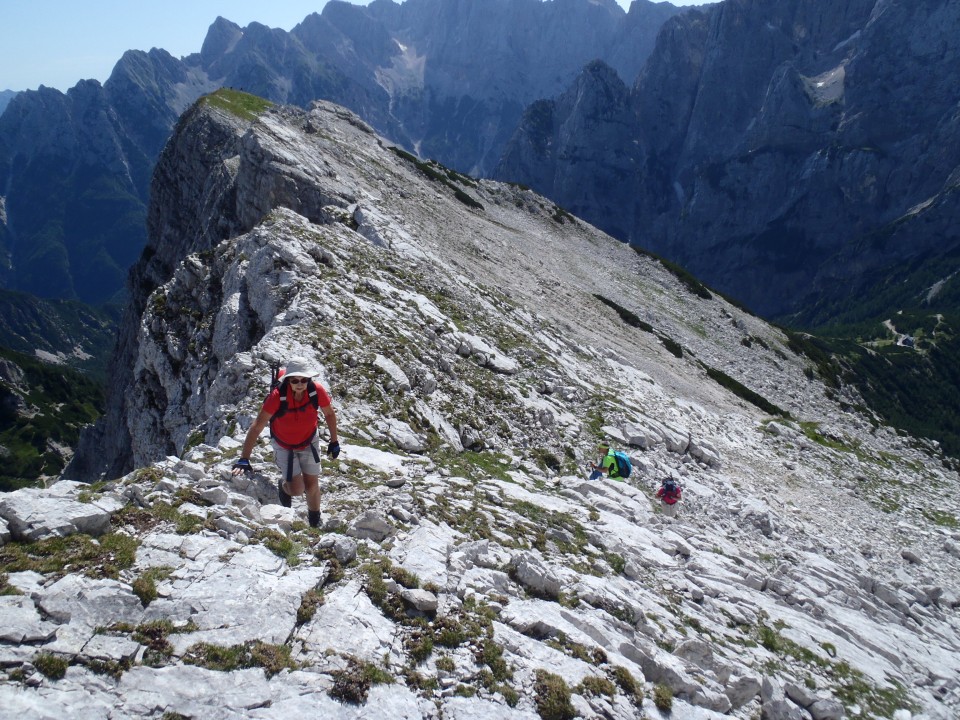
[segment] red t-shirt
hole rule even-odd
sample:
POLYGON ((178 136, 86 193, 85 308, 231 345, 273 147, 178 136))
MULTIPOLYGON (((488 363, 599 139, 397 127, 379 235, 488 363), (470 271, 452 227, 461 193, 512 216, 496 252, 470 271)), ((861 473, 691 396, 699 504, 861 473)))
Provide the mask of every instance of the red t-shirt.
MULTIPOLYGON (((293 446, 299 446, 307 443, 317 429, 319 414, 310 401, 309 395, 305 391, 301 401, 296 401, 292 388, 287 389, 287 412, 270 424, 275 437, 285 444, 293 446)), ((262 409, 272 415, 280 409, 280 387, 273 389, 264 402, 262 409)), ((321 384, 316 383, 316 389, 319 408, 325 408, 330 406, 332 402, 329 394, 321 384)))

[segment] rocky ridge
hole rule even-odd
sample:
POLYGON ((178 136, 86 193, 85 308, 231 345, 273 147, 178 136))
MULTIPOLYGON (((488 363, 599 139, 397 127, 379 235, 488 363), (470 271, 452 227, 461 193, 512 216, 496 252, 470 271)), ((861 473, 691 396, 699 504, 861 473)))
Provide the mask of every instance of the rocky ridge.
POLYGON ((958 477, 940 463, 935 448, 872 423, 850 389, 826 387, 782 332, 709 293, 697 293, 654 259, 636 253, 526 189, 467 178, 397 151, 344 109, 319 102, 308 112, 274 106, 247 119, 206 101, 185 115, 158 168, 151 209, 151 244, 134 273, 132 308, 124 327, 108 416, 75 468, 125 468, 88 487, 65 479, 45 490, 20 490, 2 498, 0 703, 22 717, 45 717, 69 706, 75 716, 278 717, 318 710, 324 717, 659 717, 710 718, 954 717, 960 706, 960 543, 958 477), (314 361, 336 400, 344 449, 339 461, 324 461, 323 531, 307 529, 301 499, 289 510, 276 504, 276 479, 265 442, 254 451, 255 476, 234 478, 229 471, 268 384, 270 364, 296 353, 314 361), (585 481, 585 465, 597 440, 606 437, 629 450, 636 470, 628 482, 585 481), (673 517, 651 498, 659 480, 669 473, 684 483, 684 503, 673 517))

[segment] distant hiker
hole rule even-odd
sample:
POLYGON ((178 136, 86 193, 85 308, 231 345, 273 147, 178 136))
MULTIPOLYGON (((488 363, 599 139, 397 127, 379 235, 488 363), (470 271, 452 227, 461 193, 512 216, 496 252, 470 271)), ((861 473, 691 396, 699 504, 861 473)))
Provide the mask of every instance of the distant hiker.
POLYGON ((656 497, 660 499, 662 503, 662 508, 665 514, 672 517, 676 512, 676 503, 681 500, 682 493, 682 489, 678 481, 672 477, 666 477, 661 481, 661 485, 656 493, 656 497))
POLYGON ((233 468, 233 475, 252 471, 249 459, 261 433, 269 423, 275 460, 282 473, 278 486, 279 501, 284 507, 291 507, 291 496, 306 495, 310 527, 319 527, 321 496, 319 486, 320 460, 318 426, 319 413, 323 414, 331 438, 325 452, 333 459, 340 454, 336 418, 329 393, 323 386, 312 379, 318 373, 302 358, 291 358, 284 371, 280 371, 274 380, 274 386, 263 403, 262 408, 246 436, 240 458, 233 468))
POLYGON ((598 463, 590 465, 593 471, 588 479, 595 480, 605 474, 611 479, 622 480, 630 476, 632 468, 629 458, 621 451, 612 451, 608 443, 601 443, 598 447, 598 463))

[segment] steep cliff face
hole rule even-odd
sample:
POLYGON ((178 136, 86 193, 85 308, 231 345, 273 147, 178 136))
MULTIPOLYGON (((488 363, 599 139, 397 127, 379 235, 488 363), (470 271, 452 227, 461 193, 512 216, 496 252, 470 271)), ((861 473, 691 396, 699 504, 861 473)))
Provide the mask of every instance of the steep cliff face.
MULTIPOLYGON (((645 164, 626 180, 620 197, 627 230, 617 235, 667 256, 767 316, 783 315, 826 302, 835 309, 907 263, 950 254, 957 240, 950 218, 956 219, 957 124, 954 93, 960 17, 954 3, 857 0, 829 4, 786 0, 770 3, 735 0, 671 19, 631 95, 636 120, 624 135, 642 146, 645 164)), ((583 191, 609 178, 603 165, 557 156, 551 175, 580 173, 580 182, 556 188, 550 196, 563 205, 583 208, 585 218, 601 224, 609 215, 609 204, 594 205, 583 191)), ((526 183, 522 162, 507 155, 496 176, 526 183)), ((602 157, 610 141, 602 139, 587 154, 602 157)), ((585 117, 595 116, 597 105, 578 108, 585 117)), ((591 135, 585 132, 576 144, 591 148, 591 135)))
MULTIPOLYGON (((179 125, 190 127, 167 146, 157 165, 150 216, 151 241, 130 273, 128 286, 129 302, 120 325, 116 348, 111 361, 112 370, 105 414, 97 426, 83 435, 70 469, 77 477, 114 476, 130 470, 136 454, 128 424, 141 408, 148 414, 166 408, 167 400, 150 377, 138 377, 136 370, 141 319, 151 293, 161 284, 168 281, 175 267, 189 253, 209 250, 222 239, 236 232, 243 225, 237 208, 235 181, 241 136, 248 123, 225 110, 215 123, 199 106, 184 115, 179 125)), ((172 441, 165 435, 150 441, 151 454, 176 452, 172 441)))
POLYGON ((704 718, 907 716, 946 720, 960 709, 960 547, 960 485, 930 443, 899 435, 864 413, 856 391, 824 383, 796 340, 522 188, 463 176, 394 149, 351 112, 323 102, 304 112, 221 91, 186 113, 158 165, 151 205, 151 244, 136 268, 104 433, 86 449, 111 470, 93 487, 64 480, 46 490, 22 490, 0 498, 0 652, 0 704, 19 713, 143 716, 155 712, 278 719, 316 710, 323 717, 504 718, 665 716, 704 718), (231 466, 267 389, 272 363, 304 355, 333 394, 343 452, 323 462, 322 531, 305 528, 303 499, 281 508, 266 436, 255 443, 252 476, 232 477, 231 466), (635 470, 627 481, 584 479, 601 438, 630 453, 635 470), (668 474, 684 485, 680 510, 665 508, 653 494, 668 474), (70 665, 62 680, 47 679, 59 662, 70 665))
POLYGON ((519 130, 513 136, 498 171, 501 176, 519 178, 547 196, 567 199, 566 209, 580 217, 590 216, 594 225, 616 237, 628 237, 632 230, 630 209, 635 201, 638 175, 647 164, 644 147, 634 139, 635 109, 627 87, 610 67, 597 60, 587 67, 574 85, 555 100, 543 100, 527 108, 519 130), (590 177, 589 184, 584 184, 583 177, 590 177))

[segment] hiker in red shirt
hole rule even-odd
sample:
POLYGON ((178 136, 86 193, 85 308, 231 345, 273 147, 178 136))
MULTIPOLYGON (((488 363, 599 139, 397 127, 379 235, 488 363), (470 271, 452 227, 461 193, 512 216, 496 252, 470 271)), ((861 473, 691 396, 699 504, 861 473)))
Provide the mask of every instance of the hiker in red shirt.
POLYGON ((656 492, 656 497, 661 500, 661 507, 665 515, 673 518, 676 514, 678 501, 680 501, 682 496, 682 488, 677 480, 672 477, 667 477, 662 480, 660 488, 656 492))
POLYGON ((304 358, 293 358, 288 363, 279 386, 274 388, 264 401, 262 408, 247 434, 243 446, 240 460, 234 465, 233 474, 252 471, 249 458, 262 431, 269 424, 276 462, 283 474, 277 485, 280 504, 291 508, 291 496, 298 496, 305 493, 308 510, 308 520, 311 527, 319 527, 321 496, 319 486, 320 461, 318 423, 321 411, 331 438, 325 452, 332 458, 338 457, 340 451, 336 418, 329 393, 322 385, 311 380, 318 372, 310 368, 304 358))

